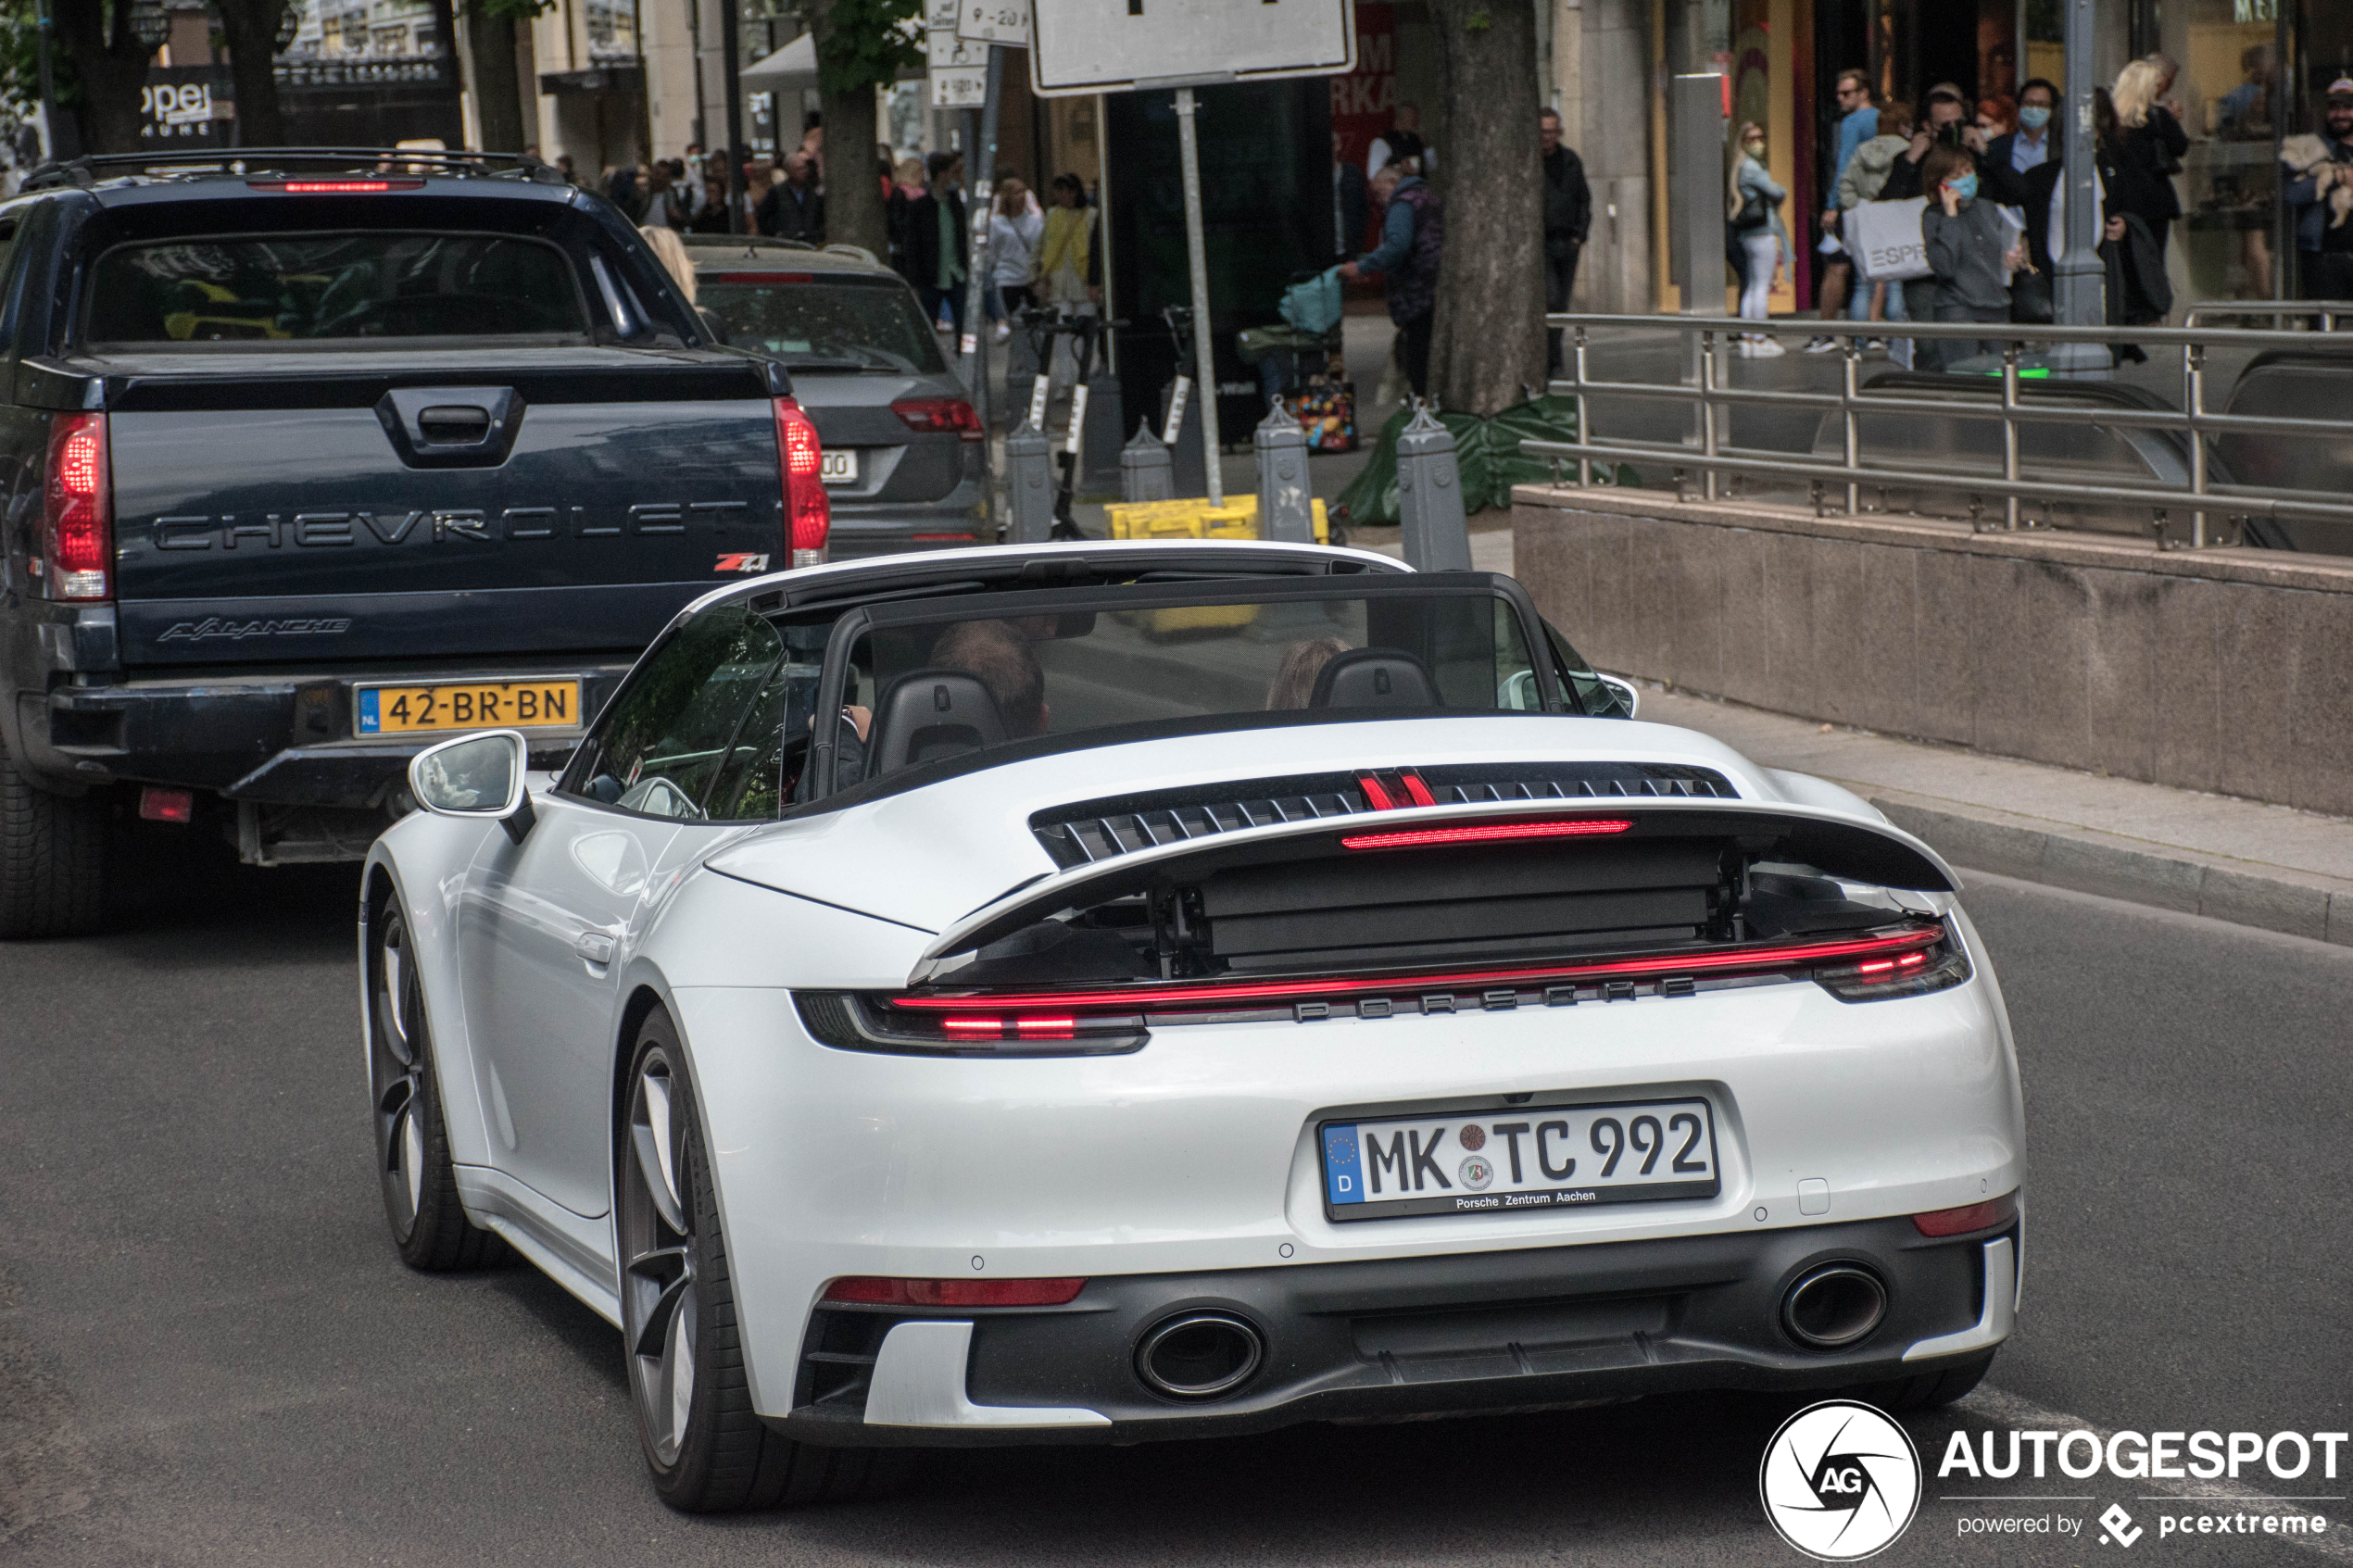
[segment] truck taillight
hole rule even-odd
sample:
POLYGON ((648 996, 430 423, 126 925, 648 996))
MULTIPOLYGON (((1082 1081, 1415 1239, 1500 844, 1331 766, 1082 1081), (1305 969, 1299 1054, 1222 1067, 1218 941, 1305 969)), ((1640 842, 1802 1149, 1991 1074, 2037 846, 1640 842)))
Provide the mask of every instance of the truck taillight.
POLYGON ((104 413, 60 413, 51 417, 41 553, 32 565, 43 580, 44 596, 56 600, 86 601, 109 599, 114 555, 107 418, 104 413))
POLYGON ((824 564, 830 527, 830 503, 822 481, 822 448, 818 434, 804 410, 791 397, 774 400, 779 458, 785 500, 786 546, 790 566, 796 568, 824 564))

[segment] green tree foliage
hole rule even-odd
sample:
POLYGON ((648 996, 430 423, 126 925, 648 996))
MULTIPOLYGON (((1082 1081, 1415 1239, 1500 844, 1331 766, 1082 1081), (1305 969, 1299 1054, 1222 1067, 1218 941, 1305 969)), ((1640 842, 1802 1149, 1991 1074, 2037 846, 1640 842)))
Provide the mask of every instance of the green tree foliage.
POLYGON ((821 90, 828 95, 891 85, 901 69, 924 63, 925 56, 922 25, 923 0, 830 0, 829 4, 806 6, 801 12, 815 32, 821 90))

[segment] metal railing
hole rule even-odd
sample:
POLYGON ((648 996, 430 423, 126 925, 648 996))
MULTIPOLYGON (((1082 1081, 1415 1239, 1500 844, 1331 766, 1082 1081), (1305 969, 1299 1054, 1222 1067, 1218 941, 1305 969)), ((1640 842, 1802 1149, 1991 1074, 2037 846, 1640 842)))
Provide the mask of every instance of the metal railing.
POLYGON ((2320 332, 2333 332, 2353 328, 2353 301, 2241 300, 2207 302, 2190 307, 2184 314, 2183 328, 2196 329, 2203 319, 2268 320, 2275 324, 2287 319, 2316 319, 2320 332))
MULTIPOLYGON (((2208 516, 2353 522, 2353 502, 2341 494, 2212 482, 2208 438, 2229 433, 2353 441, 2353 408, 2341 420, 2259 417, 2212 412, 2206 408, 2206 357, 2210 351, 2291 348, 2342 353, 2353 368, 2353 334, 2203 328, 2089 328, 1999 323, 1861 322, 1705 317, 1564 314, 1547 317, 1547 325, 1569 332, 1567 377, 1550 383, 1550 392, 1576 399, 1578 440, 1522 442, 1528 455, 1574 462, 1579 485, 1591 485, 1594 463, 1668 462, 1680 495, 1684 469, 1700 472, 1705 499, 1718 499, 1720 478, 1737 475, 1809 482, 1817 513, 1826 511, 1825 494, 1843 487, 1846 513, 1860 514, 1865 487, 1888 488, 1897 470, 1862 466, 1857 418, 1863 414, 1936 415, 2001 422, 2001 473, 1948 475, 1948 487, 1970 496, 1975 526, 1987 495, 2001 499, 2004 528, 2020 528, 2023 503, 2061 500, 2148 508, 2159 535, 2171 510, 2190 511, 2192 548, 2209 546, 2208 516), (2020 402, 2020 358, 2026 345, 2088 345, 2104 348, 2125 344, 2183 349, 2181 410, 2066 405, 2056 399, 2020 402), (2019 431, 2034 423, 2167 431, 2184 438, 2187 476, 2181 484, 2091 483, 2021 473, 2019 431), (1865 340, 1874 338, 2001 343, 2000 401, 1873 394, 1859 387, 1865 340), (1755 335, 1838 338, 1841 383, 1836 394, 1730 385, 1722 362, 1730 342, 1755 335), (1697 345, 1695 378, 1672 383, 1597 381, 1590 371, 1591 332, 1619 329, 1675 332, 1697 345), (1726 413, 1734 407, 1818 410, 1841 417, 1843 461, 1799 458, 1774 450, 1728 445, 1726 413), (1680 443, 1592 439, 1589 401, 1594 395, 1681 403, 1694 409, 1695 435, 1680 443)), ((2279 303, 2279 315, 2353 310, 2353 304, 2279 303)), ((2228 307, 2271 313, 2272 301, 2228 307)))

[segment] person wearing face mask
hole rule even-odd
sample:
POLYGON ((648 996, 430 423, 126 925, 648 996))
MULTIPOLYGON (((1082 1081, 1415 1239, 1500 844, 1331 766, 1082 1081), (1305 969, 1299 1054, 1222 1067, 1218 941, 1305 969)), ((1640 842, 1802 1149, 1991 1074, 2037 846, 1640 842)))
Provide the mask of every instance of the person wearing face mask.
MULTIPOLYGON (((1740 315, 1746 320, 1762 320, 1768 318, 1771 290, 1791 252, 1780 209, 1788 193, 1774 182, 1765 166, 1767 144, 1763 130, 1752 122, 1743 123, 1738 139, 1739 154, 1727 194, 1728 218, 1733 237, 1743 249, 1744 264, 1740 315)), ((1779 357, 1787 351, 1776 341, 1760 333, 1743 336, 1739 351, 1745 357, 1779 357)))
MULTIPOLYGON (((2009 317, 2008 270, 2020 264, 2023 256, 2006 245, 2006 232, 1995 204, 1980 196, 1980 181, 1972 160, 1964 149, 1940 144, 1922 160, 1922 180, 1932 194, 1921 220, 1927 259, 1934 273, 1932 320, 1941 322, 2005 322, 2009 317)), ((1922 345, 1935 363, 1918 368, 1940 369, 1969 357, 1992 351, 1995 345, 1966 340, 1944 340, 1922 345)))
POLYGON ((2013 211, 2013 219, 2022 226, 2031 273, 2018 282, 2013 291, 2014 320, 2047 323, 2051 319, 2050 280, 2055 270, 2048 242, 2054 194, 2064 170, 2055 111, 2060 95, 2056 86, 2044 78, 2030 79, 2020 89, 2017 130, 1990 142, 1979 168, 1983 194, 2013 211))

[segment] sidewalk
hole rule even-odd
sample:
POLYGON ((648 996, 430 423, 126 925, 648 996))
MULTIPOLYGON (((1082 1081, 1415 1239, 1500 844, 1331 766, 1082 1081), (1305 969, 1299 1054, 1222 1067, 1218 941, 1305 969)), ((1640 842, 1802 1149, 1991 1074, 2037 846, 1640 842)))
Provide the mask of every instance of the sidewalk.
MULTIPOLYGON (((1860 795, 1959 866, 2353 947, 2353 822, 2276 806, 2071 771, 1835 726, 1676 693, 1642 682, 1641 718, 1710 734, 1761 765, 1822 776, 1860 795)), ((1474 528, 1471 550, 1479 570, 1511 571, 1511 533, 1474 528)), ((1396 556, 1395 544, 1371 546, 1396 556)))

